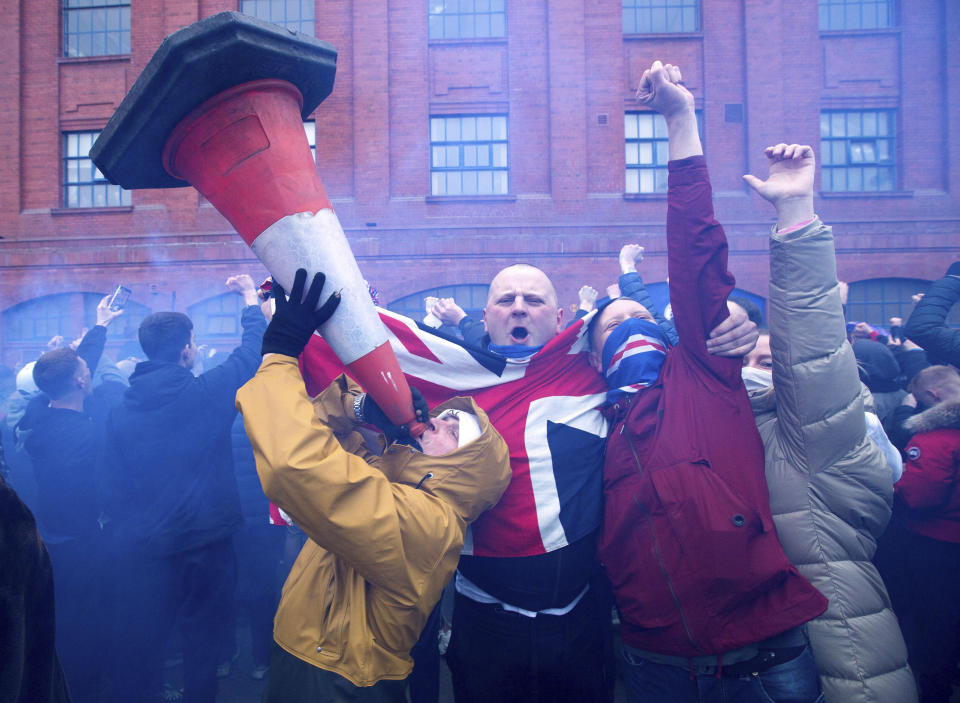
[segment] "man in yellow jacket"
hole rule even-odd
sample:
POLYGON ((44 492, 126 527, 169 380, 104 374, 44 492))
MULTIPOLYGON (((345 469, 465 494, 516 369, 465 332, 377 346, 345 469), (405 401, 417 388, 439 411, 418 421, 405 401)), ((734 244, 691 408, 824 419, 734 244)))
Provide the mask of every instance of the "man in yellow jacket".
MULTIPOLYGON (((467 525, 496 503, 511 480, 507 447, 482 410, 469 398, 454 398, 435 409, 418 447, 393 441, 379 457, 368 451, 356 428, 366 420, 384 416, 353 382, 342 376, 311 401, 306 392, 296 360, 313 331, 333 314, 338 302, 336 294, 315 311, 324 277, 318 273, 302 302, 306 271, 298 271, 288 303, 277 289, 277 311, 263 339, 263 362, 255 377, 240 390, 237 397, 265 493, 310 536, 284 586, 274 628, 275 645, 264 701, 405 701, 404 680, 413 668, 410 650, 457 565, 467 525)), ((417 417, 424 418, 427 408, 420 406, 417 417)), ((389 437, 400 428, 386 427, 389 437)))

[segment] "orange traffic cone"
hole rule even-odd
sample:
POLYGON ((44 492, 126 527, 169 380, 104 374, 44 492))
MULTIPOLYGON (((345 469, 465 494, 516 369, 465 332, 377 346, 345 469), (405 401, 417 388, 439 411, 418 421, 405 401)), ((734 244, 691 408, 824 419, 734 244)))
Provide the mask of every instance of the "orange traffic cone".
POLYGON ((318 176, 302 125, 305 92, 317 103, 332 89, 332 47, 301 35, 294 36, 258 20, 231 12, 208 18, 168 37, 148 64, 91 151, 91 157, 110 180, 126 187, 173 187, 192 184, 224 215, 280 284, 289 291, 297 268, 326 273, 325 294, 339 289, 342 303, 321 331, 326 341, 388 416, 397 425, 415 421, 410 392, 343 231, 318 176), (215 75, 210 82, 183 67, 195 54, 202 56, 204 69, 215 75), (311 51, 321 56, 325 75, 311 75, 302 55, 311 51), (153 92, 170 96, 163 104, 148 104, 153 92), (145 154, 150 164, 146 172, 134 162, 145 154), (166 174, 155 173, 157 150, 166 174), (172 123, 169 111, 187 113, 172 123), (275 53, 264 60, 264 44, 275 53), (326 93, 315 84, 325 79, 326 93))

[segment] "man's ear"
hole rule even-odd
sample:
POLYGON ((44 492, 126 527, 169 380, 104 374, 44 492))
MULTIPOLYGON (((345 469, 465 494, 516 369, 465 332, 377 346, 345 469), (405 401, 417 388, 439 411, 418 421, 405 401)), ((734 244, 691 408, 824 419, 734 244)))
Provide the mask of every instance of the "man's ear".
POLYGON ((180 356, 180 360, 181 362, 189 360, 190 352, 190 344, 189 342, 181 349, 180 356))
POLYGON ((603 374, 601 355, 594 351, 591 351, 588 356, 588 360, 591 366, 599 373, 603 374))
POLYGON ((564 310, 562 306, 558 306, 557 323, 556 328, 556 332, 559 334, 562 330, 562 322, 564 310))

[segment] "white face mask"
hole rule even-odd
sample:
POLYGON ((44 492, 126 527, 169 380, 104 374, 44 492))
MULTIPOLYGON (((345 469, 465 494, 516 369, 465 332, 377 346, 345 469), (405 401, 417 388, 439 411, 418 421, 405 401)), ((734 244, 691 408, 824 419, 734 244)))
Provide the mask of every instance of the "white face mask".
POLYGON ((773 387, 772 372, 752 367, 743 367, 741 370, 741 375, 748 392, 753 392, 762 391, 773 387))

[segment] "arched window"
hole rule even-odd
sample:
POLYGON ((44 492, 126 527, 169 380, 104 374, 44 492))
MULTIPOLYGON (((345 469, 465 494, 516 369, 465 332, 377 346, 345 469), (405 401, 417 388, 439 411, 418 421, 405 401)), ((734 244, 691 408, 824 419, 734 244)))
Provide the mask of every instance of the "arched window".
POLYGON ((193 305, 188 308, 188 314, 194 325, 194 336, 198 344, 214 342, 239 342, 242 332, 240 321, 241 313, 244 307, 243 299, 237 293, 227 292, 202 301, 193 305))
MULTIPOLYGON (((22 302, 3 312, 4 342, 9 343, 45 343, 55 336, 60 335, 70 342, 80 335, 83 329, 93 327, 97 322, 96 307, 106 293, 75 292, 43 296, 22 302)), ((122 315, 108 326, 108 339, 115 340, 135 339, 140 323, 151 311, 148 307, 129 299, 122 315)))
MULTIPOLYGON (((927 280, 910 278, 875 278, 849 283, 849 294, 846 308, 848 321, 865 321, 872 325, 887 328, 891 317, 901 317, 905 324, 915 306, 911 298, 915 294, 925 292, 931 283, 927 280)), ((947 319, 947 323, 954 326, 960 326, 960 308, 955 305, 947 319)))
MULTIPOLYGON (((0 338, 1 362, 9 364, 16 364, 34 360, 47 350, 47 343, 54 337, 60 335, 68 343, 79 337, 84 329, 93 327, 96 323, 96 306, 106 293, 74 292, 42 296, 22 302, 3 311, 0 338)), ((111 355, 126 348, 128 342, 135 343, 140 322, 151 312, 149 308, 131 299, 127 301, 123 315, 115 319, 108 327, 107 348, 111 355)))
POLYGON ((393 312, 421 321, 425 314, 424 298, 429 297, 447 298, 452 297, 461 308, 470 316, 478 319, 482 319, 482 310, 486 303, 488 292, 488 286, 484 284, 458 284, 427 289, 404 297, 387 304, 387 308, 393 312))

